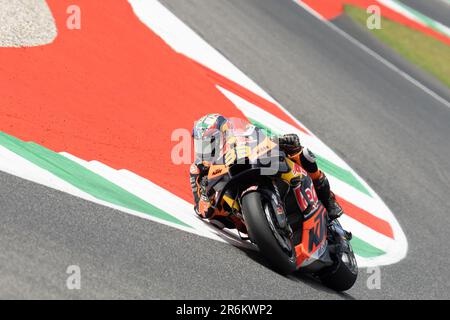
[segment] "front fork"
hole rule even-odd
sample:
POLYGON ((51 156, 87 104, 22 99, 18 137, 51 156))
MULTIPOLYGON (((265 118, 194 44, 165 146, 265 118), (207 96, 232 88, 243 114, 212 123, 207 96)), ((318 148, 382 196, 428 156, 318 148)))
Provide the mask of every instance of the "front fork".
POLYGON ((281 230, 286 237, 290 238, 292 235, 292 230, 287 220, 287 216, 280 193, 275 181, 271 178, 269 186, 269 182, 265 185, 254 186, 250 187, 242 193, 241 197, 248 192, 256 191, 263 195, 270 203, 273 210, 274 218, 277 229, 281 230))

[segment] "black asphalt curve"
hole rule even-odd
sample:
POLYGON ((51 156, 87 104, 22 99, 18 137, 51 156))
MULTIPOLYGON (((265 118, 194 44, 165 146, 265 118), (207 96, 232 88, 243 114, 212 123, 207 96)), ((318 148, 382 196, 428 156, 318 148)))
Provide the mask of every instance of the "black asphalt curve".
POLYGON ((272 298, 283 299, 308 297, 313 298, 351 298, 351 296, 326 290, 309 278, 299 277, 290 279, 282 277, 265 266, 254 251, 246 252, 227 244, 214 241, 104 207, 40 185, 0 172, 0 299, 120 299, 124 298, 135 299, 268 299, 272 298), (69 266, 78 266, 80 271, 80 289, 69 289, 66 283, 70 274, 65 273, 69 266))
POLYGON ((0 298, 171 298, 354 299, 409 299, 450 298, 450 254, 447 248, 450 200, 447 194, 450 188, 450 109, 343 37, 289 0, 232 0, 226 1, 186 0, 165 0, 164 4, 266 90, 349 163, 376 191, 396 215, 407 236, 409 244, 408 256, 399 263, 381 268, 381 288, 370 290, 367 286, 368 275, 363 268, 355 286, 345 294, 338 294, 303 276, 282 277, 270 269, 253 253, 118 212, 0 172, 0 298), (69 265, 78 265, 81 270, 81 290, 66 289, 66 270, 69 265))

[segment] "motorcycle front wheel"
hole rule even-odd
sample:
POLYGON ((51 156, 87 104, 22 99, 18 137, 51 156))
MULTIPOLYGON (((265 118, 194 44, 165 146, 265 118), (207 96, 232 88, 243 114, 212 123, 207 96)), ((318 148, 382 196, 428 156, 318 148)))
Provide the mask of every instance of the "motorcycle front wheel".
POLYGON ((296 255, 294 246, 292 240, 288 238, 276 229, 274 221, 274 214, 272 206, 269 201, 263 195, 258 192, 252 192, 243 196, 241 200, 242 204, 244 218, 250 239, 257 245, 259 250, 262 254, 276 270, 283 274, 288 274, 293 272, 297 269, 296 264, 296 255))
POLYGON ((337 219, 332 222, 335 226, 335 230, 343 230, 340 232, 334 234, 335 241, 339 241, 341 250, 335 255, 335 265, 324 272, 320 277, 322 283, 328 287, 338 292, 345 291, 351 288, 356 281, 358 274, 358 268, 356 260, 350 241, 342 237, 343 231, 344 230, 337 219))

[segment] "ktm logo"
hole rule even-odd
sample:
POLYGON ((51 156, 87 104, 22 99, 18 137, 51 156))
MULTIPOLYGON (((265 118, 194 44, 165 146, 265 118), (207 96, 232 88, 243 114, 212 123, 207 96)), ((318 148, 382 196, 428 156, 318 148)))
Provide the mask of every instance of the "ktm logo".
POLYGON ((310 229, 309 234, 309 240, 308 251, 311 252, 322 242, 325 235, 325 225, 323 222, 323 212, 319 214, 314 218, 315 225, 314 228, 310 229))

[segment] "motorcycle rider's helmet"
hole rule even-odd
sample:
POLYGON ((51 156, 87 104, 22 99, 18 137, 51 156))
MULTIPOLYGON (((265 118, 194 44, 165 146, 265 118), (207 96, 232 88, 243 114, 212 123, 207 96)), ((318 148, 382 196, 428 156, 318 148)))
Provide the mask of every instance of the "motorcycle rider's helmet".
POLYGON ((206 161, 211 161, 218 156, 219 151, 223 142, 223 133, 226 126, 227 120, 225 117, 219 114, 208 114, 198 119, 194 124, 192 135, 194 142, 194 150, 196 158, 206 161))

